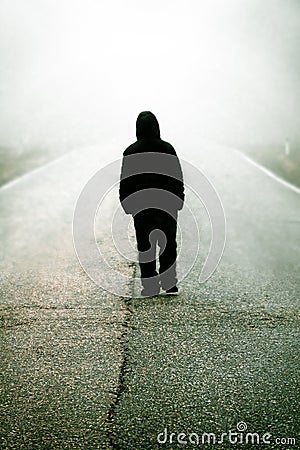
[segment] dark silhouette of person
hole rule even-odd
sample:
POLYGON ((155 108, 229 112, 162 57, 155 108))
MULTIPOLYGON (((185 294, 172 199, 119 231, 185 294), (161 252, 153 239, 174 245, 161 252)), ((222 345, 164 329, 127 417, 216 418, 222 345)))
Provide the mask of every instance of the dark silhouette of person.
POLYGON ((161 139, 159 124, 154 114, 149 111, 144 111, 138 115, 136 123, 136 134, 137 140, 124 151, 120 178, 119 199, 126 214, 132 214, 136 233, 137 246, 139 254, 139 262, 143 289, 141 293, 144 296, 158 295, 161 288, 169 294, 178 294, 176 268, 177 249, 176 236, 178 211, 183 208, 184 198, 184 186, 181 166, 175 150, 171 144, 161 139), (159 275, 156 269, 156 247, 158 243, 159 249, 159 275))

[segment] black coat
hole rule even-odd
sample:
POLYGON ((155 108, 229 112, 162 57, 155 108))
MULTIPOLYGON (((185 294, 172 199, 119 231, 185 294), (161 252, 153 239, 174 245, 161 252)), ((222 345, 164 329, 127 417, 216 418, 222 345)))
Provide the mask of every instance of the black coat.
POLYGON ((135 215, 139 211, 144 208, 156 208, 168 211, 177 211, 182 208, 184 200, 184 187, 182 171, 179 160, 172 145, 164 141, 160 137, 159 125, 155 116, 150 112, 143 112, 137 117, 136 128, 137 141, 128 147, 123 154, 123 159, 120 180, 119 197, 123 208, 126 213, 135 215))

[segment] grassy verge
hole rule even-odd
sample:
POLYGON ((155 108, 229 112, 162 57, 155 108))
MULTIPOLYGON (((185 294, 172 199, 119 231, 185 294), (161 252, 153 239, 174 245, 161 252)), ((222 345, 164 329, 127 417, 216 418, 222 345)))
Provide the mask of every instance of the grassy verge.
POLYGON ((27 149, 23 152, 18 151, 12 148, 2 147, 0 145, 0 186, 5 184, 14 179, 38 167, 39 167, 56 158, 62 154, 62 152, 48 151, 44 149, 38 148, 27 149))
POLYGON ((289 182, 299 187, 300 187, 300 148, 290 148, 288 155, 283 146, 271 146, 269 147, 250 147, 242 148, 243 152, 256 161, 272 171, 279 176, 289 182))

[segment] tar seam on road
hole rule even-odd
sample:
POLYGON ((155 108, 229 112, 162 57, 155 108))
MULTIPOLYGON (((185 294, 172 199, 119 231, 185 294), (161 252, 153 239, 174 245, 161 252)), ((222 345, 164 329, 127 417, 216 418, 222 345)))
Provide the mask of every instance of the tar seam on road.
MULTIPOLYGON (((119 450, 119 445, 115 443, 115 417, 117 408, 123 393, 126 388, 126 379, 130 370, 129 367, 129 357, 128 338, 128 334, 130 330, 130 326, 134 311, 127 302, 132 299, 124 299, 127 312, 126 313, 126 318, 123 324, 124 330, 121 336, 121 346, 123 350, 123 360, 121 365, 120 370, 117 388, 115 396, 115 400, 111 404, 108 412, 107 421, 109 429, 108 431, 110 444, 112 449, 119 450)), ((135 285, 135 281, 137 268, 137 264, 133 262, 133 273, 131 285, 131 298, 134 298, 135 285)))

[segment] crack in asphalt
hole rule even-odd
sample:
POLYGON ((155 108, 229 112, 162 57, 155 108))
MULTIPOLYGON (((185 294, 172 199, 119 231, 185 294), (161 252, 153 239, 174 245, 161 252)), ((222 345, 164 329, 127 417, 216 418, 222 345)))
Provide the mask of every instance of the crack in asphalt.
POLYGON ((126 380, 127 376, 130 371, 129 366, 130 366, 129 361, 128 334, 131 328, 131 324, 132 318, 135 312, 133 308, 131 308, 129 302, 134 295, 134 281, 136 276, 137 266, 136 264, 133 264, 133 270, 131 286, 131 299, 124 298, 124 302, 126 309, 126 318, 123 324, 124 330, 120 338, 121 342, 121 346, 123 350, 123 360, 121 365, 120 370, 117 388, 114 401, 111 404, 108 412, 108 416, 107 420, 108 424, 109 436, 110 445, 112 449, 118 450, 120 449, 119 445, 115 443, 115 428, 114 421, 116 413, 117 408, 119 404, 124 391, 126 390, 126 380))

